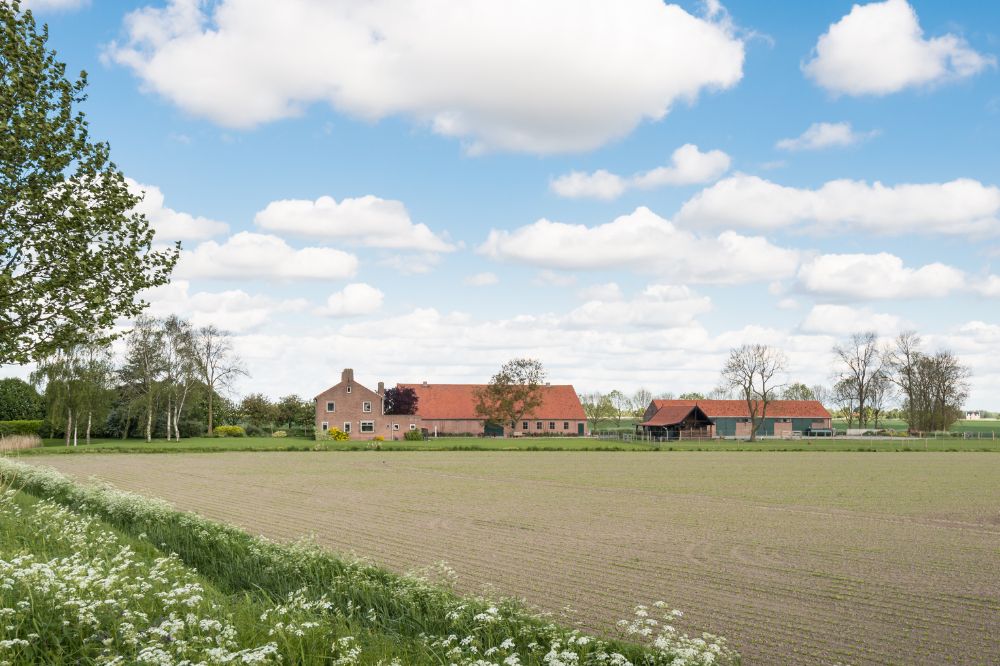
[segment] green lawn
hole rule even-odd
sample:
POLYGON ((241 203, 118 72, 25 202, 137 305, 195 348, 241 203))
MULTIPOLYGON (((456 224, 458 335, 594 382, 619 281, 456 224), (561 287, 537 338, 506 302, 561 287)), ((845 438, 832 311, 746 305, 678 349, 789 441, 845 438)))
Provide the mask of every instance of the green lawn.
MULTIPOLYGON (((544 450, 589 451, 713 450, 722 451, 899 451, 910 450, 951 451, 1000 451, 1000 439, 929 438, 923 439, 901 437, 892 440, 852 439, 814 439, 745 441, 723 440, 663 443, 659 446, 640 441, 636 442, 569 437, 508 438, 441 437, 420 442, 398 441, 380 442, 381 451, 521 451, 544 450)), ((243 438, 189 438, 179 442, 158 440, 148 443, 138 440, 98 439, 90 444, 66 447, 63 440, 46 440, 43 447, 18 451, 12 455, 51 455, 97 453, 162 453, 260 451, 363 451, 373 447, 369 442, 359 441, 336 442, 330 441, 319 442, 298 438, 247 437, 243 438)))

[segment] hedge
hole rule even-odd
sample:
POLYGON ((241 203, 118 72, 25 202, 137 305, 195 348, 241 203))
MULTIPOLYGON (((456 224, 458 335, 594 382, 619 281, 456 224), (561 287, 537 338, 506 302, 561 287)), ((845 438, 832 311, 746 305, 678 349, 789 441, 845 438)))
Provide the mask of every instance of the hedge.
POLYGON ((43 420, 10 420, 6 421, 0 421, 0 435, 6 436, 9 435, 38 435, 43 425, 43 420))

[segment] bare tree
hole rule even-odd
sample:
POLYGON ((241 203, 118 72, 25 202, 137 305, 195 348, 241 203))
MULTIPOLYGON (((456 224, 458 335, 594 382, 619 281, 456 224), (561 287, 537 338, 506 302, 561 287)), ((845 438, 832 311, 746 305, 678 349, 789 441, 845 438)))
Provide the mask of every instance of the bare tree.
POLYGON ((899 389, 904 402, 904 406, 907 416, 906 421, 912 430, 916 421, 915 414, 916 402, 914 398, 917 391, 917 365, 921 355, 919 349, 922 341, 915 331, 906 331, 899 334, 892 344, 884 353, 884 362, 889 378, 899 389))
POLYGON ((881 370, 871 378, 869 393, 869 403, 874 423, 874 427, 878 429, 880 416, 884 413, 886 405, 891 402, 894 396, 893 388, 893 384, 887 372, 881 370))
POLYGON ((836 373, 836 381, 850 379, 853 387, 856 392, 855 401, 861 427, 866 427, 868 422, 866 407, 870 407, 870 396, 873 381, 881 372, 883 355, 875 332, 869 331, 851 335, 845 343, 834 346, 833 351, 839 362, 839 367, 836 373))
POLYGON ((733 389, 738 391, 747 404, 750 420, 750 440, 755 441, 758 429, 766 417, 767 406, 776 396, 781 386, 777 381, 777 377, 784 369, 786 362, 784 354, 778 350, 762 344, 746 344, 731 351, 722 373, 723 382, 733 389))
POLYGON ((653 400, 653 396, 652 392, 645 388, 641 387, 633 393, 632 400, 635 416, 642 416, 653 400))
POLYGON ((847 421, 847 427, 852 428, 854 424, 857 394, 853 378, 845 378, 836 382, 831 395, 831 399, 838 407, 842 415, 847 421))
POLYGON ((832 405, 832 393, 829 388, 821 384, 817 384, 810 387, 815 399, 825 407, 832 405))
POLYGON ((197 330, 193 339, 192 349, 199 377, 207 389, 208 435, 213 436, 214 422, 213 402, 216 392, 230 388, 235 380, 241 376, 249 376, 240 359, 234 352, 229 334, 220 330, 213 325, 208 325, 197 330))

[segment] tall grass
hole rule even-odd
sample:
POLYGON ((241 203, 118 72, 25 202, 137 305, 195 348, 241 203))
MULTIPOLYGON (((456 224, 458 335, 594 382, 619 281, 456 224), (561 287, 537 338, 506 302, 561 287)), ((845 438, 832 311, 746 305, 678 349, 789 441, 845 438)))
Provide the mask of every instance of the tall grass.
POLYGON ((0 452, 24 450, 43 446, 41 438, 37 435, 23 434, 0 436, 0 452))
MULTIPOLYGON (((304 622, 322 624, 333 617, 339 624, 327 631, 324 653, 357 660, 325 663, 377 663, 379 659, 399 658, 408 664, 542 665, 587 664, 737 664, 740 658, 720 639, 707 635, 695 639, 679 633, 669 624, 675 613, 658 609, 659 619, 640 606, 633 618, 620 624, 624 640, 603 640, 553 624, 549 619, 529 613, 515 600, 495 601, 480 597, 464 597, 424 576, 400 576, 364 562, 339 558, 311 543, 281 544, 250 535, 232 526, 210 521, 194 514, 176 511, 168 504, 104 486, 82 486, 53 471, 0 459, 0 480, 86 516, 95 517, 124 532, 177 555, 178 561, 195 570, 224 595, 258 600, 272 609, 259 615, 269 632, 280 626, 283 632, 291 622, 301 629, 304 622)), ((240 649, 257 649, 261 644, 251 642, 240 649)), ((308 663, 306 653, 292 663, 308 663)))

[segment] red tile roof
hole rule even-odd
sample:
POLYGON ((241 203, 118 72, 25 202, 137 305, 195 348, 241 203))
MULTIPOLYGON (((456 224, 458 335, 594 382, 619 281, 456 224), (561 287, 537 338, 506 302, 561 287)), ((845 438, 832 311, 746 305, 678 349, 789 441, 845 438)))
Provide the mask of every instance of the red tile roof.
MULTIPOLYGON (((477 420, 481 418, 476 412, 476 391, 485 385, 473 384, 397 384, 401 388, 412 388, 418 397, 417 414, 425 419, 468 419, 477 420)), ((578 397, 572 385, 549 385, 541 387, 543 400, 539 408, 524 418, 531 419, 560 419, 585 420, 585 415, 578 397)))
POLYGON ((694 405, 687 406, 679 405, 669 405, 659 408, 649 420, 639 424, 645 426, 665 426, 674 425, 680 423, 695 409, 694 405))
MULTIPOLYGON (((750 416, 746 400, 654 400, 653 404, 657 409, 699 406, 709 418, 728 417, 749 418, 750 416)), ((815 418, 828 419, 832 417, 819 401, 777 400, 767 403, 766 417, 783 418, 815 418)))

